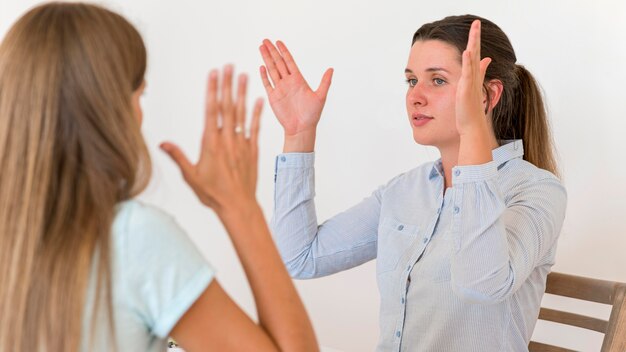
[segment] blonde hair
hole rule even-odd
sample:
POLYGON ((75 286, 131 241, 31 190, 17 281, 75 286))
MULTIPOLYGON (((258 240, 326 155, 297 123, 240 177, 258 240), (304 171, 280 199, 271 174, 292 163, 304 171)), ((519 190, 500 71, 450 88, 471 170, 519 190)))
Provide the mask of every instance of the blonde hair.
MULTIPOLYGON (((81 340, 83 312, 104 303, 112 328, 110 231, 116 204, 137 194, 146 186, 150 175, 150 161, 131 102, 131 95, 143 82, 146 65, 146 52, 140 35, 123 17, 98 6, 76 3, 48 3, 32 9, 14 24, 0 46, 0 191, 0 351, 77 351, 81 340), (86 307, 86 292, 91 275, 95 275, 96 290, 94 307, 86 307)), ((95 328, 95 313, 91 331, 95 328)))

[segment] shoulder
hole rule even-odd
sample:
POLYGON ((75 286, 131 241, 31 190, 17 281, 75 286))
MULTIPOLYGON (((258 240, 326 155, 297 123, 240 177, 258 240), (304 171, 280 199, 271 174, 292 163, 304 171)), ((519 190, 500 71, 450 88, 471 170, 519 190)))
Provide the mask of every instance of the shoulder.
POLYGON ((175 222, 172 216, 155 206, 146 204, 136 199, 131 199, 117 205, 116 214, 114 222, 114 226, 120 226, 121 225, 127 228, 134 228, 148 225, 154 227, 164 224, 175 222))
POLYGON ((503 181, 508 180, 527 183, 535 183, 540 182, 561 184, 561 180, 552 173, 546 170, 539 168, 531 163, 521 158, 517 158, 509 161, 499 167, 499 173, 500 177, 503 181))
POLYGON ((183 253, 196 252, 195 246, 184 230, 171 215, 156 207, 134 199, 119 203, 112 228, 112 234, 115 245, 122 252, 140 257, 149 256, 162 256, 173 251, 183 253), (146 251, 147 247, 151 250, 146 251))
POLYGON ((501 187, 508 199, 518 199, 524 195, 533 194, 539 195, 541 192, 543 197, 548 196, 560 198, 562 203, 566 203, 567 194, 566 190, 560 179, 550 172, 546 170, 539 168, 525 160, 520 158, 511 160, 501 166, 497 177, 501 187))
POLYGON ((149 328, 151 334, 165 338, 174 325, 206 288, 213 278, 215 270, 199 251, 196 246, 170 214, 156 207, 136 200, 129 200, 118 205, 112 231, 115 262, 115 273, 114 277, 118 299, 118 311, 128 320, 127 324, 135 324, 131 319, 136 319, 149 328))

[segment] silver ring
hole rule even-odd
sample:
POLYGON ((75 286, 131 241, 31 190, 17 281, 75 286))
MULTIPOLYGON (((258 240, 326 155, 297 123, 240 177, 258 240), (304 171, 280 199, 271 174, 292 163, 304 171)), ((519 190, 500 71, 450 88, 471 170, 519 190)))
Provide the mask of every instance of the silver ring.
POLYGON ((239 134, 243 132, 243 127, 241 125, 237 125, 235 128, 234 132, 236 133, 234 134, 239 134))

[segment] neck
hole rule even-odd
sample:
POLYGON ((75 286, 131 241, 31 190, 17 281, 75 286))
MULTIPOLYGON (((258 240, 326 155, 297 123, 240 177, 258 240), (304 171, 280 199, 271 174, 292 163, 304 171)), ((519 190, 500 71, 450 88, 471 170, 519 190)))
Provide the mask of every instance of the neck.
POLYGON ((439 148, 444 176, 444 190, 452 186, 452 174, 451 170, 454 166, 458 165, 458 160, 459 144, 445 148, 439 148))

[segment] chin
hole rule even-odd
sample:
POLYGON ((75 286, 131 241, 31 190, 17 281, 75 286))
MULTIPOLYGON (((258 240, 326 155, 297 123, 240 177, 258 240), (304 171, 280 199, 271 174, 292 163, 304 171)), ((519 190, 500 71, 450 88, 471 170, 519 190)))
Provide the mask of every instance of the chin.
POLYGON ((418 132, 414 130, 413 133, 413 138, 416 143, 421 145, 430 146, 435 146, 436 143, 437 142, 433 140, 432 136, 425 135, 424 133, 418 133, 418 132))

